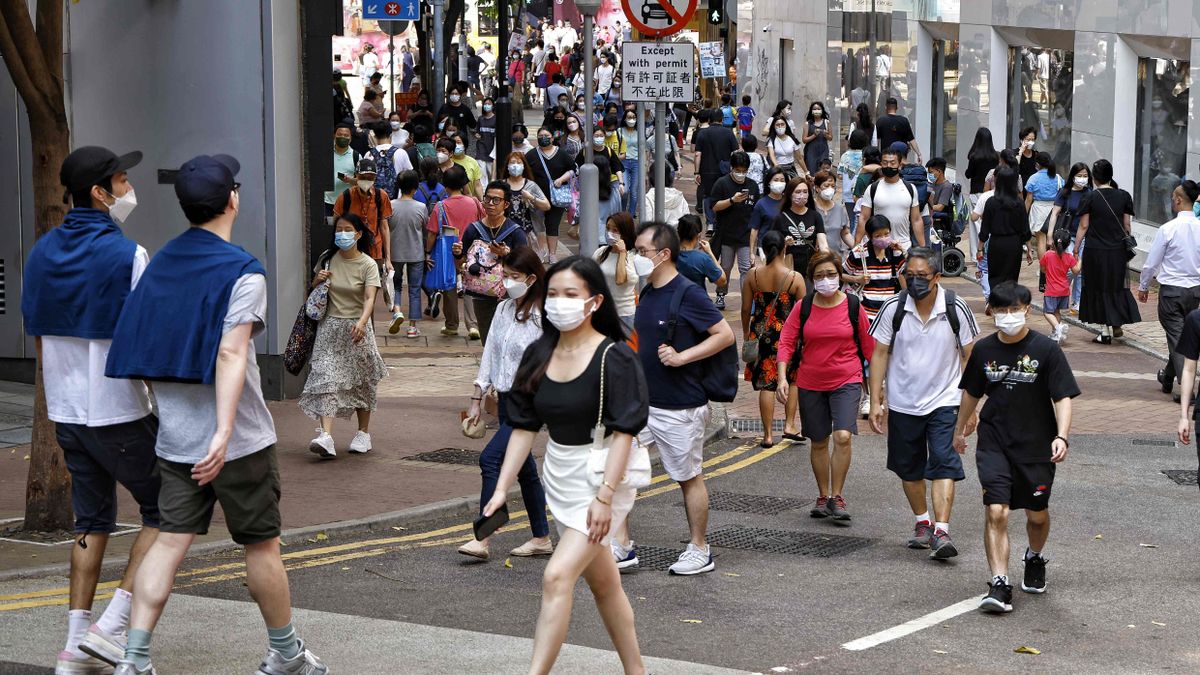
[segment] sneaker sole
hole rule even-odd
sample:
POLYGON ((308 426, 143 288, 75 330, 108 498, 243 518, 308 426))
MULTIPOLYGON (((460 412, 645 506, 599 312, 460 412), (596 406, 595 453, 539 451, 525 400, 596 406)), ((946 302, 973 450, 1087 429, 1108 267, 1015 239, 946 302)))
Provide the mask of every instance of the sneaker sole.
POLYGON ((690 571, 680 572, 673 569, 669 570, 669 575, 684 576, 692 576, 710 572, 715 570, 715 562, 711 562, 699 569, 694 571, 690 571))
POLYGON ((351 454, 361 455, 369 453, 371 450, 371 448, 363 449, 354 449, 352 448, 347 451, 351 454))
POLYGON ((929 542, 923 542, 910 539, 906 544, 907 548, 917 550, 925 550, 930 548, 929 542))
POLYGON ((336 458, 336 453, 332 452, 321 446, 315 443, 310 443, 309 450, 323 459, 332 459, 336 458))
POLYGON ((1026 586, 1023 581, 1021 584, 1021 591, 1032 594, 1042 594, 1046 592, 1046 587, 1043 585, 1041 588, 1026 586))
POLYGON ((394 319, 388 330, 389 334, 398 334, 403 325, 404 320, 403 316, 398 318, 394 319))
POLYGON ((118 644, 110 642, 101 638, 93 638, 90 632, 79 645, 80 651, 113 667, 124 657, 124 649, 118 644))
POLYGON ((616 563, 618 570, 627 570, 639 567, 640 563, 639 559, 636 557, 630 560, 620 561, 616 563))
POLYGON ((55 675, 69 675, 92 674, 113 673, 113 667, 104 663, 96 663, 92 664, 75 662, 58 662, 54 671, 55 675))
POLYGON ((1011 604, 1004 604, 997 600, 990 598, 984 598, 981 602, 979 608, 982 611, 988 613, 1006 613, 1011 612, 1013 608, 1011 604))
POLYGON ((829 513, 825 511, 823 507, 818 507, 810 510, 810 518, 821 519, 828 517, 829 513))
POLYGON ((849 515, 839 516, 833 515, 835 516, 831 516, 831 520, 835 526, 836 525, 843 527, 847 527, 851 525, 851 518, 849 515))
POLYGON ((957 556, 958 552, 955 546, 951 543, 947 543, 941 547, 931 552, 930 557, 937 560, 944 560, 957 556))

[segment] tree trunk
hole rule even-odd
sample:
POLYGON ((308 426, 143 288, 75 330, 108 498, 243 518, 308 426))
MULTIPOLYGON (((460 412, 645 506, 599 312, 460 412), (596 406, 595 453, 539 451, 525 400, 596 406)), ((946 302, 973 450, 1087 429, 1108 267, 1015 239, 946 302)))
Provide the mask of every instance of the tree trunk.
MULTIPOLYGON (((31 457, 27 481, 24 529, 42 531, 72 529, 73 519, 70 496, 70 480, 62 452, 57 443, 54 423, 48 419, 41 358, 39 349, 36 373, 34 416, 31 457)), ((34 119, 30 111, 30 122, 33 162, 33 182, 35 226, 38 237, 62 222, 67 208, 61 198, 63 189, 58 180, 58 171, 70 150, 65 119, 34 119)))

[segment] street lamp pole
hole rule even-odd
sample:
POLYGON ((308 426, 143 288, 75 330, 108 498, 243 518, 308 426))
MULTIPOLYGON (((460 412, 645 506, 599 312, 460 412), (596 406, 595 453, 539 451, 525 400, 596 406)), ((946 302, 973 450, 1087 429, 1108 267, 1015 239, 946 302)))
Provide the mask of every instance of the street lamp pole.
POLYGON ((497 129, 495 151, 496 159, 493 179, 507 177, 506 168, 507 158, 511 151, 511 135, 513 119, 512 100, 508 83, 508 61, 510 34, 509 0, 496 0, 498 4, 498 43, 496 61, 497 98, 496 103, 497 118, 496 123, 497 129))
POLYGON ((433 30, 427 34, 434 40, 433 63, 433 72, 432 93, 430 101, 435 111, 445 99, 444 85, 445 81, 445 48, 442 28, 444 21, 444 0, 432 0, 433 12, 433 30))
POLYGON ((585 104, 585 116, 583 127, 586 131, 585 136, 585 163, 579 168, 580 190, 579 232, 580 242, 579 254, 588 256, 600 246, 598 225, 599 219, 599 173, 593 162, 594 156, 592 138, 594 131, 593 119, 594 79, 594 51, 593 34, 594 18, 601 5, 601 0, 576 0, 576 7, 583 16, 583 40, 585 44, 584 60, 585 104))

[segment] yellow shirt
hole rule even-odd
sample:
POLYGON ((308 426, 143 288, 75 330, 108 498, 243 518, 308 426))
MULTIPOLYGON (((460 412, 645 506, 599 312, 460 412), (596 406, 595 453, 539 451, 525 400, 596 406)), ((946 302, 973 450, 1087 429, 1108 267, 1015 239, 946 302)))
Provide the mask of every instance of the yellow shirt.
POLYGON ((377 263, 369 256, 361 252, 355 259, 347 259, 337 252, 331 257, 329 269, 331 273, 327 316, 348 319, 359 319, 363 313, 365 287, 381 287, 381 281, 377 263))

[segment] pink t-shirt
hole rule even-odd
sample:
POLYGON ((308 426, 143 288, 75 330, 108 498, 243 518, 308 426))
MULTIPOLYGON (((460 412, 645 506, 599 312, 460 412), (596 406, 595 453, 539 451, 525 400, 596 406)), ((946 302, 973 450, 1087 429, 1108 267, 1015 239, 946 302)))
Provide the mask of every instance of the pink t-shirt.
POLYGON ((1070 295, 1070 287, 1067 277, 1067 273, 1076 263, 1076 258, 1070 253, 1059 254, 1055 251, 1049 250, 1043 256, 1040 263, 1046 275, 1045 297, 1065 297, 1070 295))
MULTIPOLYGON (((833 391, 847 384, 862 382, 862 365, 859 359, 846 300, 833 308, 823 308, 814 304, 804 327, 803 349, 798 370, 791 379, 796 386, 813 391, 833 391)), ((801 305, 797 306, 790 314, 782 330, 778 351, 778 362, 787 363, 795 348, 800 327, 801 305)), ((874 339, 868 334, 869 322, 865 309, 859 308, 859 331, 864 355, 869 359, 874 349, 874 339)))
POLYGON ((468 195, 456 195, 443 200, 432 208, 427 224, 427 231, 438 233, 441 208, 444 204, 446 224, 457 231, 460 241, 466 229, 471 223, 483 219, 485 215, 478 200, 468 195))

